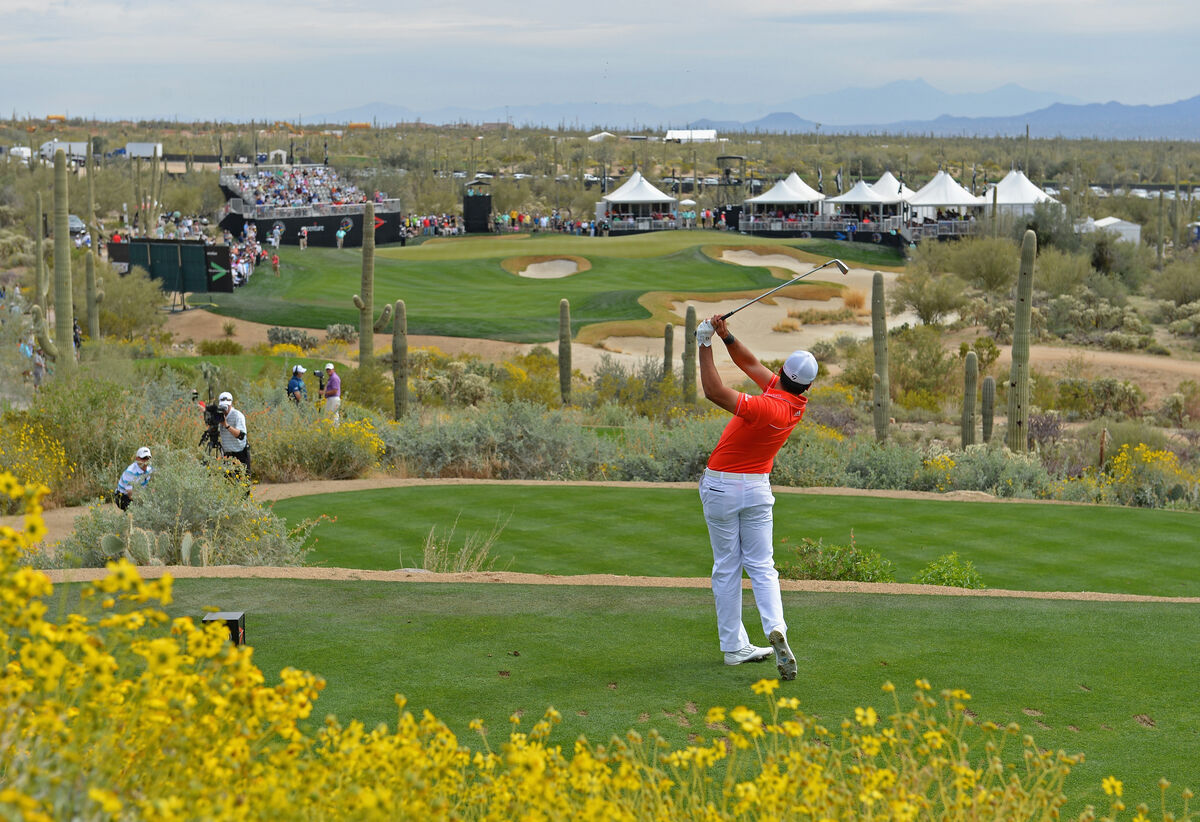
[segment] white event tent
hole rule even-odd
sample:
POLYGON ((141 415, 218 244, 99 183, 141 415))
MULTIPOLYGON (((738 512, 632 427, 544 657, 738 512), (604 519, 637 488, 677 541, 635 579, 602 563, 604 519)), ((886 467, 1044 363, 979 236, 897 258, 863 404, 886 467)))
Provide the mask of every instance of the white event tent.
POLYGON ((1022 171, 1014 169, 982 196, 984 201, 989 206, 994 204, 999 213, 1016 215, 1031 214, 1036 204, 1046 202, 1057 204, 1056 200, 1030 181, 1022 171))
POLYGON ((678 200, 660 191, 645 179, 639 171, 634 171, 626 182, 614 191, 602 197, 603 204, 598 204, 598 217, 602 208, 611 219, 648 218, 669 219, 678 200))
POLYGON ((941 209, 947 208, 956 210, 962 213, 969 208, 979 208, 985 204, 982 198, 972 194, 953 179, 952 175, 940 169, 931 181, 906 200, 915 213, 922 218, 931 218, 941 209))
POLYGON ((828 198, 825 202, 842 206, 860 206, 859 212, 867 212, 872 211, 881 217, 885 198, 874 190, 871 185, 860 179, 852 188, 843 194, 828 198))
POLYGON ((788 177, 777 182, 772 188, 760 195, 744 200, 751 213, 762 213, 778 211, 793 213, 797 211, 799 206, 816 204, 825 199, 825 195, 813 189, 793 171, 788 177))
POLYGON ((889 204, 906 201, 913 196, 916 192, 899 181, 890 171, 886 171, 872 186, 873 190, 884 198, 884 202, 889 204))

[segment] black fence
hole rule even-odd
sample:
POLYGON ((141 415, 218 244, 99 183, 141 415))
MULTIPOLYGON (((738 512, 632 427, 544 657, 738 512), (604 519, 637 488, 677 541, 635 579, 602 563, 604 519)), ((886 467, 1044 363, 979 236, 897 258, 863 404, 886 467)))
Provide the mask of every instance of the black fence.
POLYGON ((163 289, 168 292, 191 293, 219 292, 231 293, 234 289, 229 247, 222 245, 207 245, 200 241, 153 239, 135 239, 128 242, 108 243, 108 259, 121 276, 128 273, 132 266, 138 266, 148 271, 152 279, 161 280, 163 289))

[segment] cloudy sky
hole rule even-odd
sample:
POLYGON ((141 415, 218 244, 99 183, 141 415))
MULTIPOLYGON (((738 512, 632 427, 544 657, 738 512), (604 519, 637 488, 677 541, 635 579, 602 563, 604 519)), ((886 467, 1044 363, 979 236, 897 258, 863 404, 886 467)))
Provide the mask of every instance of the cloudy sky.
POLYGON ((0 0, 0 113, 39 117, 53 113, 108 118, 141 117, 290 119, 379 101, 420 111, 455 106, 483 109, 503 105, 633 102, 664 104, 702 100, 768 102, 917 77, 948 93, 981 92, 1009 83, 1092 102, 1166 103, 1200 94, 1199 4, 1194 0, 761 0, 750 2, 607 0, 595 3, 566 0, 433 0, 390 2, 375 0, 178 0, 0 0))

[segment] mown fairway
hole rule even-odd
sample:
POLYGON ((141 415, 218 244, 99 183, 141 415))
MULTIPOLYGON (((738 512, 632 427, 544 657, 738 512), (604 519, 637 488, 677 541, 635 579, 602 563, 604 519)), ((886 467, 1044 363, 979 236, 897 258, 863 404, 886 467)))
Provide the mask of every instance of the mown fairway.
MULTIPOLYGON (((385 301, 405 299, 409 333, 483 338, 544 343, 557 338, 559 300, 570 299, 573 330, 588 324, 646 319, 651 315, 637 300, 647 292, 696 293, 761 290, 780 284, 767 270, 717 262, 700 251, 704 244, 716 243, 743 247, 781 245, 754 238, 716 232, 666 232, 619 238, 594 238, 559 235, 465 238, 378 250, 375 266, 375 298, 378 308, 385 301), (514 256, 548 256, 558 254, 587 257, 593 268, 561 279, 530 279, 506 272, 499 263, 514 256)), ((282 277, 258 275, 233 294, 210 294, 214 312, 269 324, 323 329, 332 323, 359 323, 352 297, 361 290, 361 255, 359 249, 281 249, 282 277)), ((793 241, 786 245, 806 251, 812 245, 814 262, 823 262, 829 250, 871 266, 901 266, 901 258, 876 246, 793 241)))
MULTIPOLYGON (((487 536, 498 524, 503 527, 494 547, 497 569, 552 574, 600 573, 660 576, 708 576, 712 561, 697 492, 689 488, 649 488, 507 484, 431 485, 295 498, 276 502, 274 511, 293 523, 324 513, 338 519, 317 528, 318 543, 309 564, 387 570, 421 565, 422 546, 432 528, 444 536, 454 527, 453 545, 460 546, 468 535, 487 536)), ((1200 514, 1127 508, 1012 502, 978 502, 786 493, 777 488, 775 512, 776 559, 803 538, 822 539, 828 544, 849 544, 851 532, 858 547, 874 549, 894 564, 897 581, 906 582, 931 560, 954 551, 977 567, 987 587, 1031 591, 1090 591, 1161 596, 1200 596, 1200 581, 1194 571, 1200 514)))

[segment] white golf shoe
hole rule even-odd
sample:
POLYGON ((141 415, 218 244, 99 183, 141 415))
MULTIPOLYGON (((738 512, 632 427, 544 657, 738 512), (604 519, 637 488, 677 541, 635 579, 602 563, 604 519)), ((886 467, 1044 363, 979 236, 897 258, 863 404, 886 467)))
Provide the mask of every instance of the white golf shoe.
POLYGON ((747 645, 740 650, 724 653, 724 661, 726 665, 733 666, 748 662, 760 662, 768 658, 772 653, 772 649, 751 645, 747 645))
POLYGON ((781 680, 794 680, 797 674, 797 664, 796 659, 789 646, 785 637, 781 631, 775 630, 770 633, 768 639, 775 653, 777 667, 781 680))

